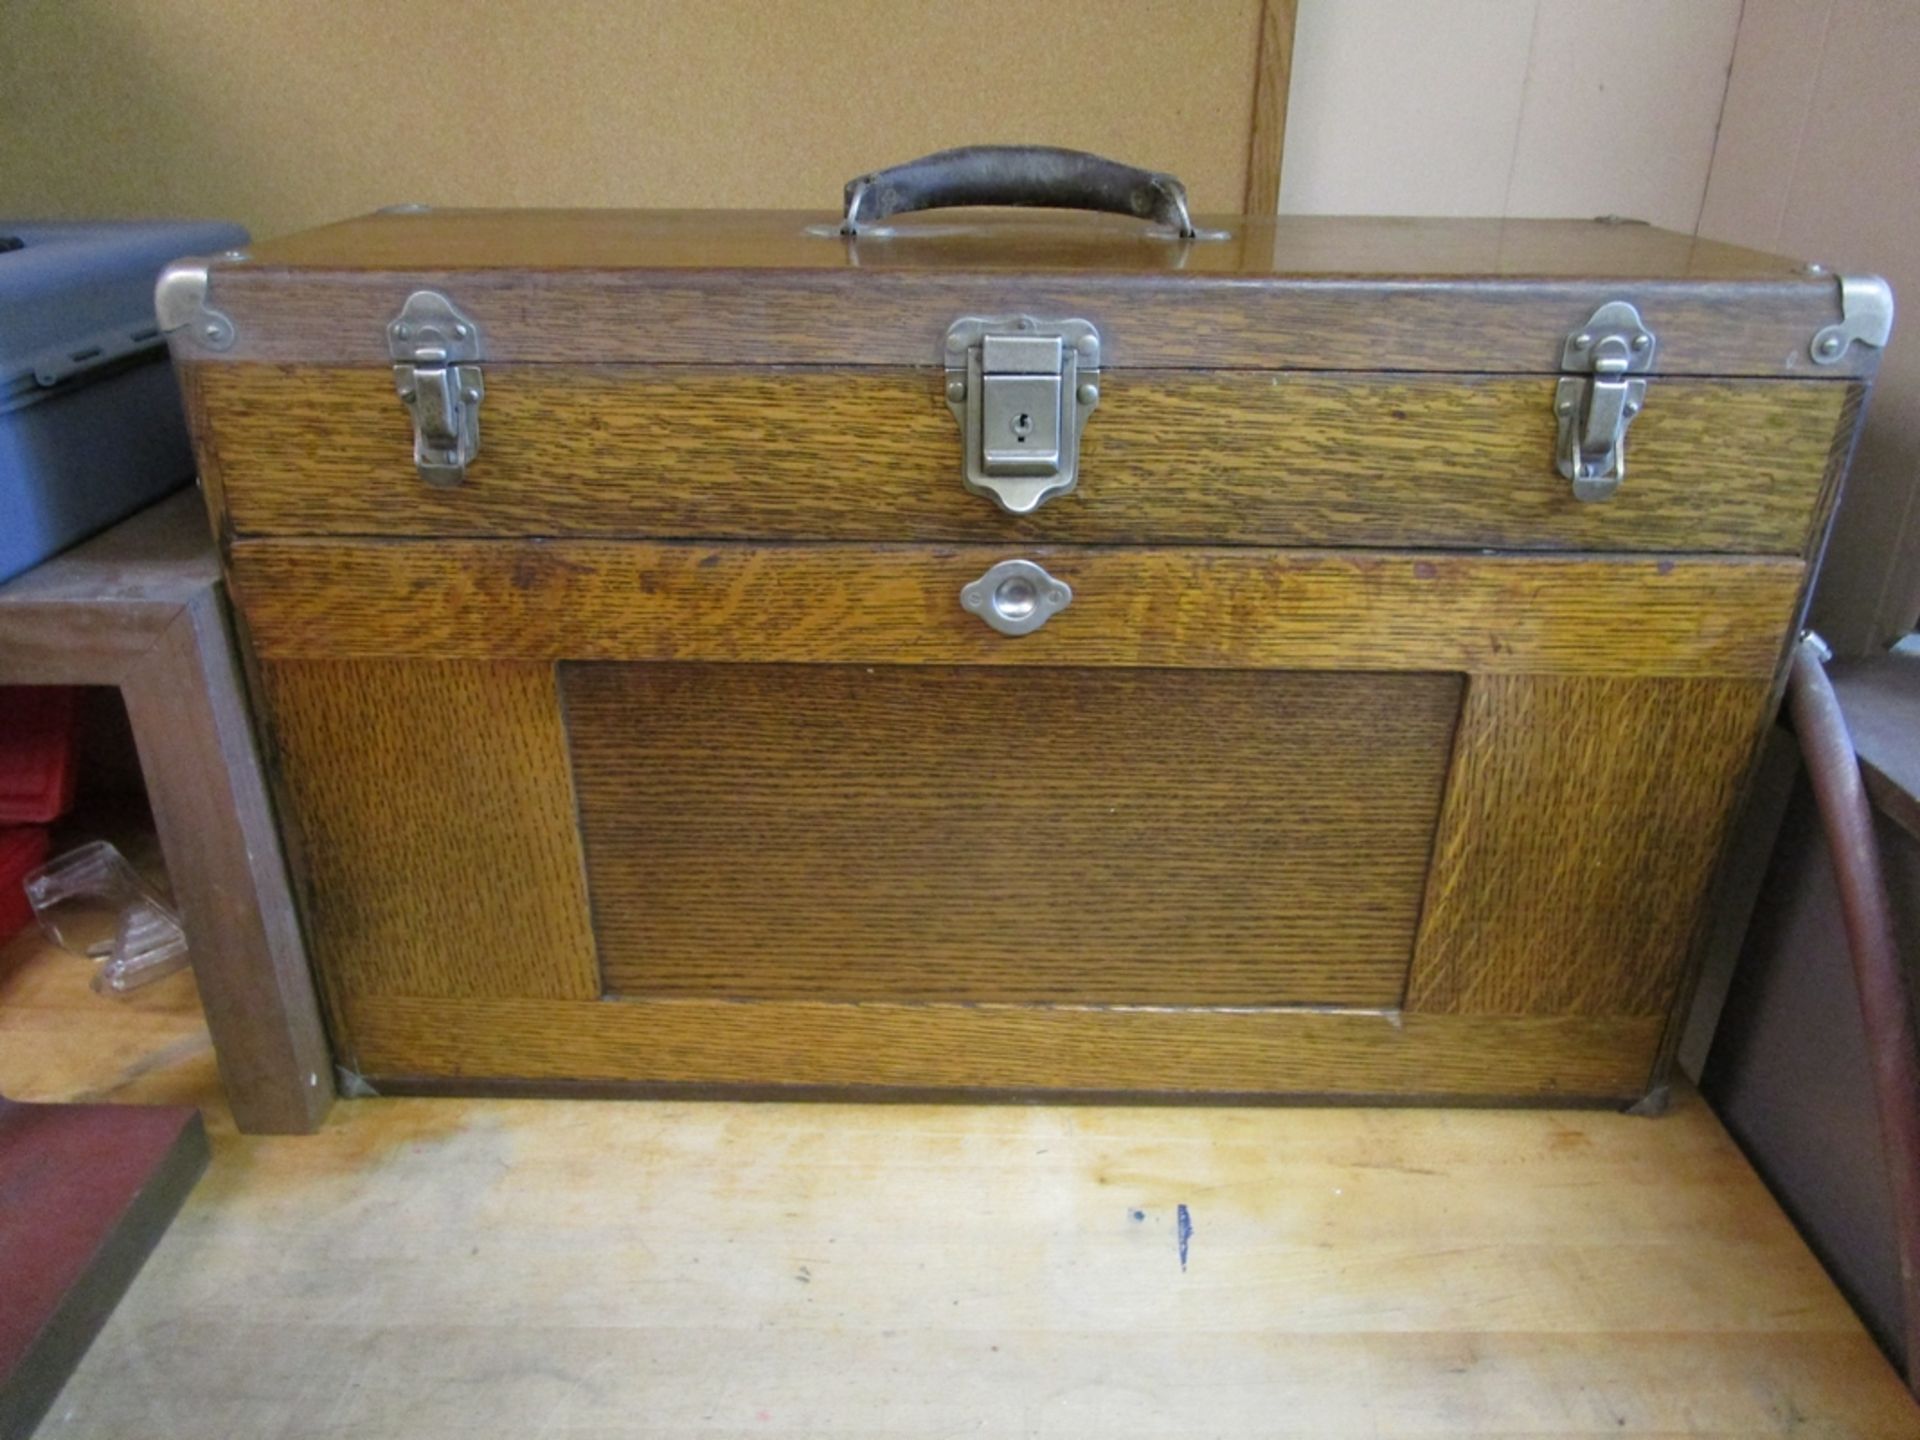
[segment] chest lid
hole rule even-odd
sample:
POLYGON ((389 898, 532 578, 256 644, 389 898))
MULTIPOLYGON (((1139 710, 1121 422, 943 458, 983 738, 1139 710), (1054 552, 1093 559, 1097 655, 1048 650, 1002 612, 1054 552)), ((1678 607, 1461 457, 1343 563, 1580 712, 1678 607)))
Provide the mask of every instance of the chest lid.
POLYGON ((181 321, 186 357, 326 365, 391 363, 388 328, 415 291, 437 291, 476 323, 484 362, 718 363, 732 365, 945 366, 948 330, 964 317, 1075 319, 1097 331, 1100 367, 1564 374, 1567 342, 1607 303, 1629 304, 1659 341, 1645 374, 1834 378, 1873 370, 1892 307, 1883 281, 1845 281, 1795 261, 1607 217, 1598 221, 1189 216, 1177 180, 1071 152, 975 146, 855 179, 842 212, 441 210, 409 205, 262 244, 245 259, 183 270, 162 283, 162 308, 181 321), (236 335, 221 351, 202 349, 186 320, 205 308, 231 319, 236 335))

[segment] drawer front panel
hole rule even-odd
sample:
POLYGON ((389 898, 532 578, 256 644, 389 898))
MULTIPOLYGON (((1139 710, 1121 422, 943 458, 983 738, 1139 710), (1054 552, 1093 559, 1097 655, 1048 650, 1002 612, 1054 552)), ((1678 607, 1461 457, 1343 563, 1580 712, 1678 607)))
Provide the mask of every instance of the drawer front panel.
POLYGON ((190 381, 215 453, 205 458, 236 535, 539 536, 1376 546, 1803 554, 1834 470, 1831 452, 1858 390, 1847 383, 1655 377, 1629 436, 1627 482, 1609 502, 1580 503, 1556 470, 1553 377, 1170 371, 1110 371, 1083 436, 1079 488, 1027 517, 1011 517, 961 485, 959 431, 935 370, 524 365, 487 367, 480 454, 460 486, 424 486, 413 471, 411 433, 388 370, 227 364, 192 366, 190 381))
POLYGON ((344 1063, 382 1087, 479 1081, 1166 1093, 1633 1098, 1645 1089, 1702 915, 1707 876, 1770 706, 1769 680, 1372 673, 323 660, 264 662, 263 694, 311 949, 344 1063))
POLYGON ((1396 1004, 1403 993, 1461 690, 1460 676, 846 666, 568 665, 560 673, 602 973, 608 993, 629 997, 893 999, 1171 1005, 1396 1004))
POLYGON ((1800 560, 1695 557, 1489 556, 1408 553, 818 545, 754 546, 624 542, 248 540, 233 545, 229 570, 259 653, 269 659, 592 660, 704 660, 889 664, 1096 665, 1639 675, 1774 675, 1806 569, 1800 560), (1033 634, 998 634, 961 606, 960 590, 1009 555, 1031 557, 1072 587, 1073 601, 1033 634))

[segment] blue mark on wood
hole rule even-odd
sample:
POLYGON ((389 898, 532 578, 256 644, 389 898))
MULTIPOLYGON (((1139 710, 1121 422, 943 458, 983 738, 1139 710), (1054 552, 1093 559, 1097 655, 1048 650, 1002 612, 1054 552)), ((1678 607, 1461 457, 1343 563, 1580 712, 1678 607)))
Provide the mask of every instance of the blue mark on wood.
POLYGON ((1187 1271, 1190 1239, 1193 1233, 1193 1226, 1188 1206, 1180 1203, 1177 1208, 1176 1230, 1180 1265, 1183 1272, 1187 1271))
POLYGON ((1145 1218, 1145 1214, 1144 1210, 1135 1208, 1129 1211, 1129 1217, 1133 1222, 1138 1223, 1143 1222, 1145 1218))

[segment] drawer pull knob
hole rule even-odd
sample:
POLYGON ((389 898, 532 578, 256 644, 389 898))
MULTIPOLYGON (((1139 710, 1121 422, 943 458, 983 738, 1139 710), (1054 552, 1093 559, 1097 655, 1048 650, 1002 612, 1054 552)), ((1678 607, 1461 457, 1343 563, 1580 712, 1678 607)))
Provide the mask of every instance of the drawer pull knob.
POLYGON ((1071 586, 1049 574, 1044 568, 1023 558, 998 562, 959 592, 962 608, 979 616, 986 624, 1003 635, 1018 636, 1034 632, 1072 601, 1071 586))

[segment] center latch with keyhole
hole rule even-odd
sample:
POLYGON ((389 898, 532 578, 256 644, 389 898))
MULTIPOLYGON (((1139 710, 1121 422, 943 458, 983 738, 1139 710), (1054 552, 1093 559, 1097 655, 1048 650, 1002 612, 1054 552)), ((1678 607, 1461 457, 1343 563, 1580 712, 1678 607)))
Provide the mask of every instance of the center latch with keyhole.
POLYGON ((970 491, 990 497, 1005 510, 1022 515, 1076 486, 1079 434, 1099 398, 1100 337, 1090 322, 1076 319, 1045 321, 1028 316, 992 319, 970 318, 954 322, 945 339, 946 396, 963 434, 963 481, 970 491))

